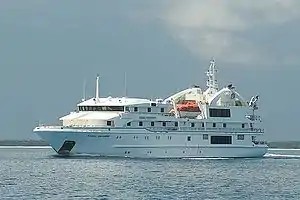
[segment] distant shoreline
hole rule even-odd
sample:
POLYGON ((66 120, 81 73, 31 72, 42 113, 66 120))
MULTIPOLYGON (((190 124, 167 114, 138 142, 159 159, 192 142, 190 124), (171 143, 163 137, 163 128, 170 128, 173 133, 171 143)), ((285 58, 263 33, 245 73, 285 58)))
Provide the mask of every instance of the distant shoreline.
POLYGON ((0 146, 48 146, 50 145, 45 142, 46 141, 40 140, 0 140, 0 146))
MULTIPOLYGON (((0 140, 0 146, 50 146, 45 141, 41 140, 0 140)), ((300 141, 284 141, 280 142, 269 142, 268 145, 270 149, 300 149, 300 141)))

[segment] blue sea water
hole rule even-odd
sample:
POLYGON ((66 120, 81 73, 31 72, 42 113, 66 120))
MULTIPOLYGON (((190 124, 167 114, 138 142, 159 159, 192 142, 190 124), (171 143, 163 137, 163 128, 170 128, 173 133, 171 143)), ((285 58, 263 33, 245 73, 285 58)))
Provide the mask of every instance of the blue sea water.
POLYGON ((94 156, 80 156, 68 158, 57 157, 52 149, 40 148, 0 148, 0 189, 1 199, 17 200, 24 199, 122 199, 130 200, 139 199, 216 199, 228 200, 239 199, 267 200, 300 199, 300 150, 271 150, 264 158, 256 159, 172 159, 168 160, 152 159, 105 158, 94 156))

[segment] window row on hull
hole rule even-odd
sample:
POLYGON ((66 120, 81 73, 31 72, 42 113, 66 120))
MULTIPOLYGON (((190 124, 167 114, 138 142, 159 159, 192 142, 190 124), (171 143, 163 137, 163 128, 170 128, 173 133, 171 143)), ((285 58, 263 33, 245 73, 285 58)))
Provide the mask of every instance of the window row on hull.
MULTIPOLYGON (((232 144, 232 136, 210 136, 210 144, 232 144)), ((148 136, 143 136, 145 137, 139 136, 133 136, 133 139, 138 140, 140 138, 144 138, 145 140, 149 140, 150 137, 148 136)), ((209 138, 208 134, 203 134, 202 137, 203 140, 209 140, 209 138)), ((244 140, 244 135, 237 135, 237 140, 244 140)), ((186 139, 187 142, 191 142, 192 140, 192 136, 187 136, 186 139)), ((155 136, 156 140, 160 140, 162 136, 155 136)), ((167 136, 168 141, 169 140, 172 140, 172 136, 167 136)), ((121 136, 116 136, 116 139, 120 139, 123 137, 121 136)))
MULTIPOLYGON (((150 121, 146 126, 150 126, 149 125, 152 127, 157 126, 168 127, 172 126, 177 127, 179 126, 179 123, 177 121, 173 122, 158 122, 150 121)), ((146 123, 142 121, 138 121, 140 122, 137 122, 136 126, 143 127, 141 126, 145 126, 145 124, 146 123)), ((198 123, 191 122, 190 124, 189 122, 189 127, 196 127, 195 125, 198 123)), ((201 121, 200 126, 196 126, 198 127, 205 128, 205 123, 201 121)), ((127 127, 131 127, 133 125, 132 122, 128 122, 126 125, 127 127)), ((212 123, 212 127, 215 128, 217 128, 217 124, 220 124, 218 123, 212 123)), ((228 128, 226 123, 222 123, 222 128, 228 128)), ((241 128, 245 128, 245 123, 242 123, 241 126, 241 128)), ((183 126, 186 127, 186 122, 185 123, 184 121, 183 126)), ((252 124, 250 124, 250 127, 252 127, 252 124)), ((233 128, 237 128, 239 127, 235 127, 233 128)))

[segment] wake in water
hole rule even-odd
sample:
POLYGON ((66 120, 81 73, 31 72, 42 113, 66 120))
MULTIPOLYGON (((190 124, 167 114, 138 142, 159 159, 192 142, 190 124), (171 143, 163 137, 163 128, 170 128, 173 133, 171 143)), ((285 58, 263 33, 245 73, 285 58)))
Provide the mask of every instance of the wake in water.
POLYGON ((21 149, 19 148, 26 149, 49 149, 52 147, 48 146, 0 146, 0 149, 21 149))
POLYGON ((264 158, 269 158, 284 159, 292 159, 290 158, 295 159, 300 159, 300 155, 295 155, 289 154, 291 155, 287 154, 278 154, 272 153, 269 153, 265 154, 264 158))

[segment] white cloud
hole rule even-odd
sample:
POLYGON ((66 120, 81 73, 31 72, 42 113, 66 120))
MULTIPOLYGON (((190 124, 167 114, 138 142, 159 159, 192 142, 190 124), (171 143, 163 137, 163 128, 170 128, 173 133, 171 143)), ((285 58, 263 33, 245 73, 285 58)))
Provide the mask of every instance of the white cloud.
MULTIPOLYGON (((245 63, 256 60, 261 60, 266 57, 272 60, 272 53, 264 51, 264 45, 247 36, 248 32, 256 31, 266 26, 277 27, 291 22, 300 18, 300 0, 264 0, 260 1, 252 0, 171 0, 164 5, 163 14, 163 18, 173 37, 181 42, 192 52, 202 58, 208 59, 215 55, 217 60, 221 60, 227 62, 245 63)), ((287 29, 284 37, 288 37, 289 31, 287 29)), ((286 55, 282 55, 282 61, 285 60, 286 55)))

